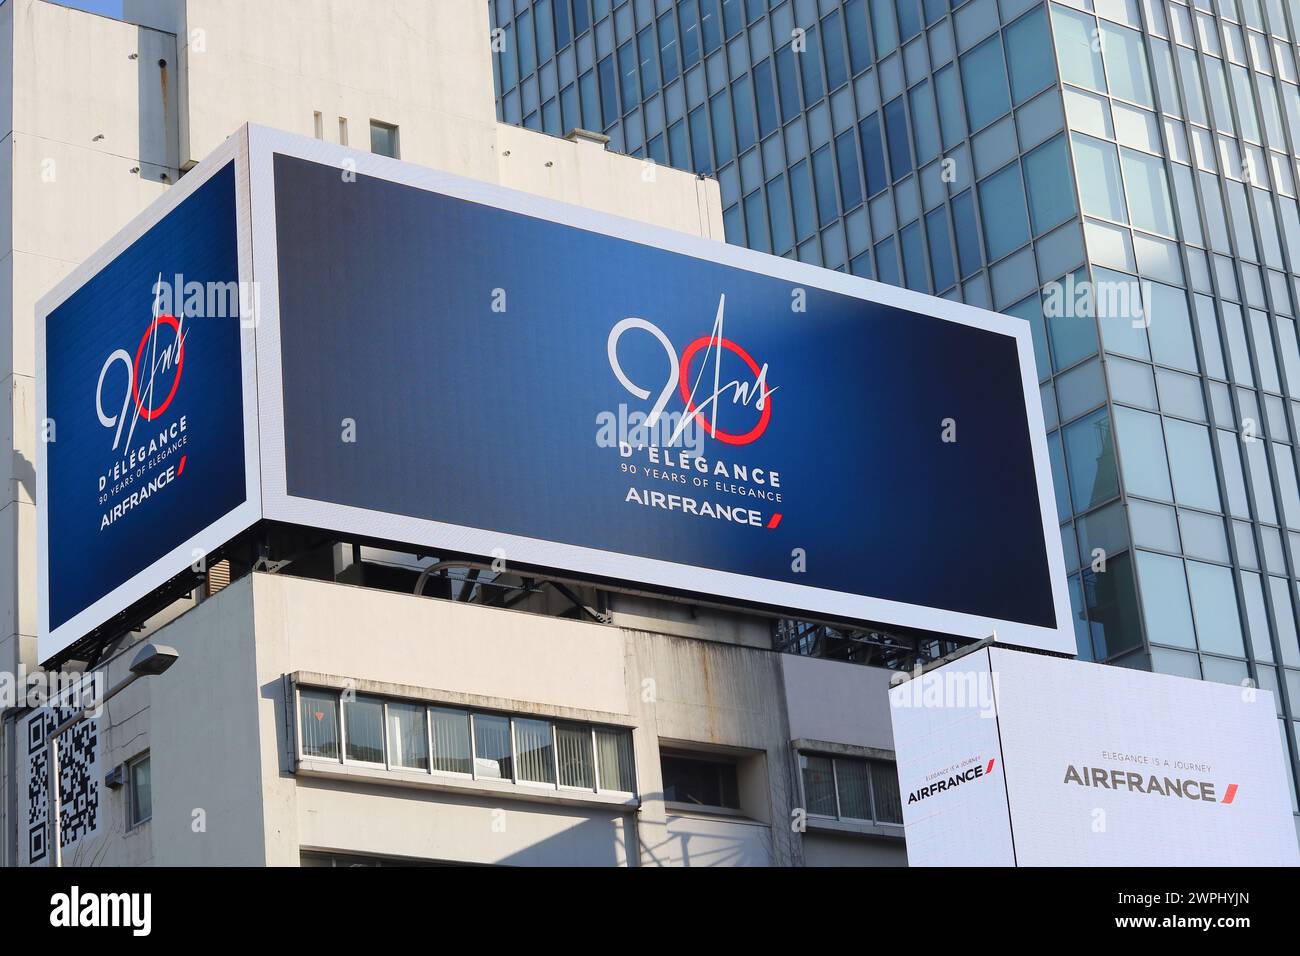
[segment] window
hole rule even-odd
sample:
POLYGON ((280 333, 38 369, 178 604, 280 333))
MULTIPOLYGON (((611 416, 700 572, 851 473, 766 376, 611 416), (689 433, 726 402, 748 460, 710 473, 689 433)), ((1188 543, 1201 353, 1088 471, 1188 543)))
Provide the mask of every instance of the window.
POLYGON ((429 768, 428 736, 425 724, 425 708, 418 705, 395 703, 387 703, 388 733, 392 766, 397 767, 424 770, 429 768))
POLYGON ((370 124, 370 133, 371 153, 392 158, 399 158, 398 128, 392 125, 373 120, 370 124))
POLYGON ((1051 10, 1058 57, 1061 65, 1061 78, 1065 81, 1102 92, 1106 91, 1099 45, 1093 43, 1097 28, 1093 17, 1053 4, 1051 10))
POLYGON ((522 719, 515 719, 514 728, 518 779, 523 781, 554 784, 555 780, 555 757, 550 723, 545 721, 522 719))
POLYGON ((996 35, 962 56, 960 62, 962 84, 966 92, 966 107, 971 130, 978 130, 1010 110, 1011 105, 1007 88, 1007 78, 1000 37, 996 35))
POLYGON ((443 772, 469 774, 473 773, 468 714, 464 711, 433 707, 429 711, 432 746, 432 769, 443 772))
POLYGON ((149 820, 152 815, 151 786, 151 769, 150 754, 145 754, 129 762, 127 768, 127 828, 136 826, 149 820))
POLYGON ((349 760, 370 763, 384 763, 383 701, 378 698, 359 696, 355 700, 344 702, 346 753, 349 760))
POLYGON ((337 760, 340 756, 339 739, 339 695, 334 692, 311 690, 303 690, 300 694, 299 719, 301 738, 301 748, 304 756, 319 757, 337 760))
POLYGON ((632 739, 630 729, 466 710, 409 700, 391 700, 363 694, 345 701, 339 691, 305 687, 299 689, 299 715, 302 757, 361 763, 424 773, 592 791, 636 792, 632 739))
POLYGON ((855 758, 800 754, 805 805, 809 816, 846 820, 902 824, 901 802, 895 765, 887 761, 855 758))
POLYGON ((740 810, 736 762, 725 758, 696 756, 664 751, 661 756, 661 766, 664 800, 669 803, 688 804, 702 807, 740 810))
POLYGON ((595 787, 595 775, 593 755, 593 735, 590 727, 570 724, 555 724, 555 734, 560 786, 590 790, 595 787))

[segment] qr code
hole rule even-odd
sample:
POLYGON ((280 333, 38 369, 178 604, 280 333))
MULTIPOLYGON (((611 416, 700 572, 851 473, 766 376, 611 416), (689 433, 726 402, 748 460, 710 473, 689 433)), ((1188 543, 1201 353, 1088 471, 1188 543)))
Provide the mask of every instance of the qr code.
MULTIPOLYGON (((98 720, 86 719, 59 737, 60 844, 65 849, 98 832, 100 824, 100 793, 98 720)), ((26 824, 29 865, 45 860, 48 849, 49 762, 45 743, 47 735, 76 712, 75 708, 46 708, 29 715, 26 726, 27 758, 27 807, 26 824)))

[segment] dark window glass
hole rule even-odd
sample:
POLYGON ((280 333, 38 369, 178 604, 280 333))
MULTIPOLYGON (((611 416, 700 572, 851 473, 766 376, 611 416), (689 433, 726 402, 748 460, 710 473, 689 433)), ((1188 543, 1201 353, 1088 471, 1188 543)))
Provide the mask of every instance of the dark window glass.
POLYGON ((868 195, 873 195, 888 186, 888 181, 881 139, 879 115, 874 113, 859 123, 868 195))
POLYGON ((838 211, 836 199, 836 188, 833 164, 830 147, 828 145, 815 153, 812 159, 817 198, 818 220, 821 227, 827 226, 837 218, 838 211))
POLYGON ((898 23, 900 38, 904 43, 919 33, 921 28, 921 20, 917 0, 896 0, 896 7, 898 15, 898 23))
POLYGON ((947 216, 943 207, 939 207, 926 216, 926 228, 935 292, 941 292, 954 284, 956 280, 951 245, 948 235, 947 216))
POLYGON ((849 77, 843 46, 844 41, 839 12, 833 12, 822 21, 822 35, 826 66, 827 85, 830 90, 834 90, 846 82, 849 77))
POLYGON ((539 62, 544 63, 554 55, 555 49, 555 40, 554 23, 551 10, 551 0, 537 0, 535 22, 537 38, 537 57, 539 62))
POLYGON ((767 187, 768 203, 772 228, 773 252, 777 254, 783 254, 791 248, 794 241, 792 220, 784 175, 774 179, 767 187))
POLYGON ((953 199, 952 204, 955 237, 958 250, 958 260, 961 276, 968 276, 979 270, 982 264, 979 233, 974 206, 973 195, 970 189, 953 199))
POLYGON ((151 759, 147 755, 130 763, 128 767, 129 815, 128 826, 135 826, 149 820, 152 815, 151 782, 151 759))
POLYGON ((899 41, 893 13, 889 0, 871 0, 869 8, 875 42, 876 56, 883 59, 898 48, 899 41))
POLYGON ((691 169, 691 161, 687 144, 686 127, 684 121, 679 121, 669 126, 668 137, 669 163, 679 169, 691 169))
POLYGON ((913 170, 904 102, 901 96, 885 105, 884 111, 892 179, 896 181, 913 170))
POLYGON ((901 237, 907 287, 916 291, 929 292, 929 285, 926 265, 926 252, 919 222, 915 222, 902 230, 901 237))
POLYGON ((683 66, 687 69, 699 62, 701 56, 700 47, 701 40, 698 11, 696 0, 681 0, 678 6, 678 18, 680 30, 683 66))
POLYGON ((517 84, 519 79, 513 26, 504 27, 503 48, 499 55, 503 89, 508 90, 513 89, 517 84))
POLYGON ((812 184, 807 161, 801 161, 790 169, 790 184, 797 240, 801 241, 812 235, 817 229, 812 188, 812 184))
POLYGON ((638 35, 638 45, 641 76, 641 92, 643 98, 647 98, 660 87, 660 75, 657 54, 657 48, 653 29, 648 27, 638 35))
POLYGON ((896 763, 874 760, 869 762, 871 770, 871 778, 875 819, 879 822, 903 824, 902 807, 896 763))
POLYGON ((579 36, 586 31, 590 27, 591 23, 590 13, 588 7, 588 0, 573 0, 573 28, 575 36, 579 36))
POLYGON ((724 166, 734 158, 735 152, 734 140, 732 135, 729 98, 728 92, 724 89, 711 99, 711 114, 715 154, 719 166, 724 166))
POLYGON ((679 75, 680 70, 677 37, 671 12, 659 17, 658 28, 663 77, 665 82, 671 81, 679 75))
POLYGON ((663 133, 652 138, 647 144, 647 152, 650 158, 657 164, 666 165, 668 162, 667 147, 663 133))
POLYGON ((877 265, 877 277, 879 281, 897 286, 902 284, 898 265, 894 239, 890 237, 877 244, 875 248, 875 253, 877 265))
POLYGON ((776 130, 780 124, 773 81, 771 59, 765 59, 753 68, 755 98, 757 107, 760 136, 765 137, 776 130))
POLYGON ((1130 552, 1108 556, 1105 573, 1095 573, 1086 567, 1082 573, 1082 584, 1094 646, 1099 659, 1111 657, 1139 646, 1141 642, 1141 631, 1130 552))
POLYGON ((705 56, 719 48, 722 42, 721 29, 721 23, 717 9, 717 0, 699 0, 700 8, 700 19, 705 56))
POLYGON ((665 753, 661 759, 661 769, 665 802, 691 804, 700 806, 739 809, 739 801, 736 766, 733 762, 681 756, 665 753))
POLYGON ((555 0, 555 39, 557 48, 562 49, 569 44, 572 39, 572 25, 570 15, 569 0, 555 0))
POLYGON ((743 152, 755 144, 757 136, 755 126, 752 90, 748 76, 742 76, 732 83, 732 99, 735 116, 735 127, 738 152, 743 152))
POLYGON ((618 96, 618 90, 613 57, 611 56, 600 61, 598 65, 600 94, 602 107, 603 121, 602 129, 610 126, 617 121, 620 115, 618 96))
POLYGON ((859 171, 857 142, 853 130, 851 128, 836 138, 836 153, 839 169, 841 193, 843 208, 847 211, 859 205, 863 200, 859 171))
POLYGON ((808 29, 806 36, 807 47, 805 52, 799 55, 803 84, 805 106, 810 107, 825 95, 825 91, 820 63, 818 32, 815 27, 808 29))
POLYGON ((927 25, 932 24, 943 17, 948 12, 951 0, 923 0, 923 7, 925 19, 927 25))
POLYGON ((941 131, 944 149, 951 148, 963 139, 966 131, 964 111, 956 67, 951 64, 935 74, 935 89, 938 105, 941 131))
MULTIPOLYGON (((1047 24, 1047 17, 1043 6, 1007 27, 1006 36, 1007 57, 1010 63, 1010 77, 1013 96, 1016 103, 1022 102, 1055 81, 1056 77, 1052 40, 1047 24)), ((1115 56, 1121 55, 1117 49, 1115 56)))
POLYGON ((516 19, 517 28, 516 32, 519 51, 520 75, 526 77, 535 71, 537 63, 531 13, 525 11, 516 19))
POLYGON ((542 108, 543 128, 546 133, 553 136, 562 136, 560 111, 558 99, 553 98, 545 103, 542 108))
POLYGON ((871 65, 872 60, 865 5, 866 0, 850 0, 844 7, 851 66, 853 74, 861 72, 871 65))
POLYGON ((869 251, 865 251, 853 259, 850 265, 850 269, 853 275, 869 279, 873 277, 874 273, 871 264, 869 251))
POLYGON ((801 111, 795 57, 791 44, 776 52, 776 59, 778 90, 783 120, 788 122, 798 116, 801 111))
POLYGON ((701 106, 692 111, 689 115, 690 132, 693 169, 697 172, 708 172, 714 169, 710 153, 710 137, 708 117, 705 107, 701 106))
POLYGON ((971 130, 979 130, 1010 110, 1011 105, 1007 88, 1007 80, 1000 36, 995 34, 990 39, 962 55, 960 61, 962 85, 966 93, 965 102, 971 130))
POLYGON ((636 60, 632 42, 628 41, 619 47, 617 53, 618 68, 620 75, 620 90, 624 111, 630 111, 639 100, 639 86, 637 77, 636 60))
POLYGON ((586 129, 597 132, 603 129, 601 118, 601 107, 595 70, 586 72, 580 79, 579 83, 582 113, 582 124, 586 129))
POLYGON ((745 198, 744 202, 747 236, 747 246, 751 249, 766 253, 771 251, 770 239, 762 190, 757 190, 745 198))
POLYGON ((576 127, 582 125, 582 121, 579 109, 578 93, 576 85, 571 84, 562 91, 560 96, 561 112, 561 124, 562 134, 566 134, 576 127))
POLYGON ((744 12, 742 8, 741 0, 721 0, 724 26, 728 40, 735 35, 744 27, 744 12))

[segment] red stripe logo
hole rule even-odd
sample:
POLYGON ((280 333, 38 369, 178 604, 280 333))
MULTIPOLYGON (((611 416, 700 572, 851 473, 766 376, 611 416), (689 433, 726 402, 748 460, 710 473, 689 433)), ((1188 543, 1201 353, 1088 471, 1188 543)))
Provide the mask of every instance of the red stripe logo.
POLYGON ((780 513, 774 513, 767 524, 767 529, 776 529, 782 521, 783 515, 780 513))
POLYGON ((989 774, 992 770, 995 762, 995 758, 991 758, 988 763, 985 769, 985 775, 989 774))
POLYGON ((1226 805, 1233 802, 1237 793, 1238 785, 1234 783, 1227 786, 1222 803, 1226 805))

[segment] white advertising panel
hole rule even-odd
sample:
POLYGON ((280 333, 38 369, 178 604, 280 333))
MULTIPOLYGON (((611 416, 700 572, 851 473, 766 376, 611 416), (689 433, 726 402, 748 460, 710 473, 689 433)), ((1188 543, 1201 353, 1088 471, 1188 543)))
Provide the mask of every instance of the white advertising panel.
POLYGON ((964 657, 891 690, 891 705, 911 865, 1130 866, 1259 866, 1300 865, 1286 774, 1288 770, 1271 692, 1082 662, 992 647, 964 657), (1000 759, 991 781, 945 773, 956 753, 992 752, 995 745, 1000 759), (996 702, 988 709, 961 697, 973 693, 996 702), (962 827, 940 819, 939 803, 962 827), (934 734, 946 732, 950 739, 939 743, 934 734))

